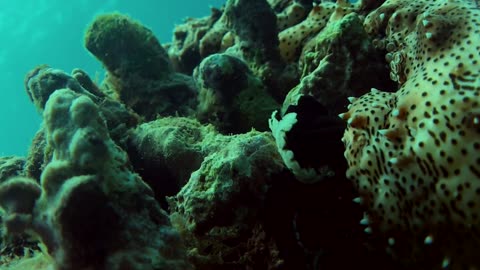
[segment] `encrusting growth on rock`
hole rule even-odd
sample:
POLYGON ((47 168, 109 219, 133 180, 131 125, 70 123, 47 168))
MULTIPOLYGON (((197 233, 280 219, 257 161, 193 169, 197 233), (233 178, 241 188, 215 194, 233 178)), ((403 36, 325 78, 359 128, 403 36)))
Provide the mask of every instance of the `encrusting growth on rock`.
POLYGON ((113 13, 98 16, 87 30, 85 37, 85 47, 97 58, 102 62, 108 72, 105 82, 105 87, 113 92, 112 96, 117 98, 147 120, 152 120, 159 115, 166 116, 180 114, 185 116, 192 114, 191 108, 195 102, 195 89, 191 77, 174 71, 166 50, 161 45, 151 30, 129 17, 119 13, 113 13), (146 96, 150 98, 141 98, 146 96))
POLYGON ((40 185, 33 179, 17 177, 0 184, 0 205, 8 214, 6 229, 12 233, 32 232, 43 243, 54 262, 55 269, 125 269, 142 269, 154 267, 158 269, 190 269, 177 234, 170 224, 167 216, 153 199, 151 190, 131 168, 126 153, 111 140, 104 120, 97 105, 89 97, 77 93, 69 89, 57 89, 50 96, 44 108, 44 121, 47 143, 53 150, 52 158, 41 174, 40 185), (144 210, 138 212, 137 206, 144 210))

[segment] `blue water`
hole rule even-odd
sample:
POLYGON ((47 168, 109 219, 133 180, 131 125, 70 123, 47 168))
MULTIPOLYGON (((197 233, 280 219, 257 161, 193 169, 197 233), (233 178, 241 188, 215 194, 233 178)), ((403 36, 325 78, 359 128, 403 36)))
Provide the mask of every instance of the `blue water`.
POLYGON ((39 127, 41 122, 41 117, 29 100, 23 86, 24 74, 39 64, 46 64, 69 72, 75 68, 80 68, 88 72, 92 77, 103 76, 104 72, 101 66, 86 50, 83 46, 83 35, 87 26, 96 14, 113 11, 119 11, 130 15, 143 23, 155 32, 160 42, 165 43, 171 41, 172 32, 175 24, 180 24, 185 17, 200 17, 210 14, 209 6, 220 7, 226 0, 180 0, 176 1, 162 0, 79 0, 72 1, 60 0, 0 0, 0 31, 1 35, 0 60, 0 156, 11 155, 26 155, 32 138, 39 127))

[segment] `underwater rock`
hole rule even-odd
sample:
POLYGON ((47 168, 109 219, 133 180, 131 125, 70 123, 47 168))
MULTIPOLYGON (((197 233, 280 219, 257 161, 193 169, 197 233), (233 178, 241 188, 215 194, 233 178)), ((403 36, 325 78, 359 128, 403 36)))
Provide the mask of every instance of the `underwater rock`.
POLYGON ((0 189, 0 205, 4 205, 7 209, 1 213, 2 227, 0 230, 2 234, 0 245, 2 252, 1 260, 0 264, 4 267, 10 263, 20 258, 29 256, 29 254, 37 252, 39 249, 37 242, 33 240, 26 234, 21 232, 21 220, 30 218, 27 212, 33 207, 34 200, 31 196, 36 197, 39 193, 38 188, 38 181, 31 181, 24 176, 28 176, 27 166, 28 162, 23 157, 11 156, 0 158, 0 185, 4 185, 4 189, 0 189), (12 185, 15 179, 20 179, 18 185, 12 185))
POLYGON ((53 149, 53 158, 42 173, 40 186, 34 179, 14 178, 8 182, 0 185, 0 198, 9 198, 8 201, 0 199, 0 205, 12 218, 5 225, 17 224, 14 228, 19 232, 30 231, 39 237, 51 256, 56 269, 191 269, 185 258, 185 254, 178 235, 170 225, 166 213, 162 211, 153 198, 153 192, 131 168, 126 153, 117 146, 110 138, 99 108, 92 100, 69 89, 60 89, 53 93, 46 104, 44 114, 47 142, 53 149), (25 200, 16 194, 24 194, 25 200))
POLYGON ((195 263, 196 269, 224 269, 225 265, 231 265, 241 269, 279 269, 280 265, 271 268, 267 267, 276 265, 281 262, 275 252, 275 244, 269 236, 264 234, 264 228, 262 216, 268 187, 275 179, 275 175, 283 171, 284 167, 270 134, 252 131, 248 133, 234 136, 226 136, 220 135, 223 139, 222 147, 206 156, 199 169, 192 173, 188 182, 178 194, 168 199, 171 210, 170 218, 175 226, 186 240, 188 251, 189 260, 195 263))
POLYGON ((104 83, 106 88, 113 90, 117 98, 147 120, 153 120, 159 116, 180 115, 185 116, 191 114, 195 105, 196 91, 191 77, 174 71, 166 51, 155 37, 152 31, 129 17, 118 13, 99 15, 89 27, 85 35, 85 46, 105 67, 108 72, 104 83))
POLYGON ((197 116, 200 121, 211 123, 221 132, 225 134, 247 132, 253 128, 260 131, 267 130, 267 120, 272 111, 278 109, 280 105, 267 93, 266 88, 260 80, 252 74, 247 65, 241 60, 235 57, 224 54, 214 54, 204 59, 194 73, 194 77, 196 82, 199 87, 197 116))
POLYGON ((50 161, 53 153, 51 148, 47 147, 47 143, 45 137, 45 131, 42 125, 33 138, 27 155, 25 164, 24 168, 26 177, 34 179, 38 182, 40 182, 40 177, 42 172, 44 168, 50 161))
POLYGON ((6 156, 4 157, 0 157, 0 183, 1 183, 12 177, 17 176, 21 176, 25 174, 24 167, 26 162, 25 158, 20 157, 16 156, 6 156))
POLYGON ((156 80, 166 79, 173 70, 167 54, 151 30, 127 16, 119 13, 113 13, 97 16, 88 28, 85 35, 85 47, 102 62, 109 73, 113 76, 119 78, 127 78, 135 74, 145 79, 156 80))
MULTIPOLYGON (((127 130, 137 124, 140 120, 139 116, 126 107, 126 106, 101 92, 84 71, 76 69, 70 75, 63 71, 43 65, 35 68, 26 75, 25 82, 25 87, 28 94, 32 101, 36 106, 39 111, 43 112, 46 103, 52 93, 60 89, 67 88, 79 94, 84 95, 96 103, 99 107, 108 127, 110 135, 118 144, 124 139, 124 135, 127 130), (75 78, 79 78, 82 83, 89 88, 83 88, 82 84, 75 78)), ((32 151, 38 151, 34 147, 32 151)))
POLYGON ((59 89, 68 88, 80 94, 86 95, 93 99, 97 98, 81 86, 81 84, 73 77, 61 70, 51 68, 47 65, 40 65, 29 72, 25 77, 24 86, 30 99, 34 104, 38 111, 43 112, 46 103, 52 93, 59 89))
MULTIPOLYGON (((235 221, 235 213, 230 212, 229 201, 244 200, 252 195, 260 200, 265 187, 271 179, 271 175, 278 173, 284 168, 271 137, 265 133, 252 131, 248 133, 228 137, 222 148, 205 157, 199 169, 193 172, 188 182, 177 195, 173 207, 186 216, 191 216, 188 228, 195 232, 201 233, 212 227, 208 224, 219 218, 216 222, 227 223, 235 221), (243 192, 247 196, 240 196, 243 192)), ((256 203, 246 200, 244 204, 253 205, 256 203)))
MULTIPOLYGON (((212 16, 198 20, 188 20, 182 25, 177 27, 178 37, 174 37, 174 47, 170 47, 169 55, 173 56, 178 55, 188 47, 192 51, 198 51, 202 59, 216 53, 222 53, 228 50, 230 54, 238 57, 244 60, 254 72, 269 68, 272 63, 278 64, 279 57, 278 52, 278 41, 276 25, 277 17, 266 0, 229 0, 222 10, 212 9, 212 16), (193 49, 193 43, 197 48, 193 49), (194 43, 190 42, 193 40, 197 41, 194 43)), ((189 60, 184 58, 184 62, 189 60)))
POLYGON ((199 18, 187 18, 184 23, 176 26, 174 32, 173 39, 170 44, 166 44, 169 57, 172 62, 174 69, 185 74, 192 74, 193 70, 200 63, 202 59, 212 54, 222 52, 234 44, 234 38, 230 32, 226 24, 226 18, 223 9, 212 8, 210 16, 199 18))
POLYGON ((278 62, 279 58, 278 49, 278 40, 275 14, 266 0, 230 0, 226 2, 225 13, 228 25, 239 39, 240 43, 236 44, 240 47, 242 58, 248 63, 253 70, 262 69, 271 62, 278 62))
POLYGON ((183 24, 178 27, 172 44, 168 46, 168 53, 175 65, 180 67, 190 65, 191 58, 179 57, 188 51, 194 52, 193 59, 197 59, 196 51, 200 52, 200 59, 196 60, 197 64, 202 60, 213 54, 225 54, 242 59, 248 66, 254 75, 264 83, 269 94, 279 101, 283 99, 284 95, 298 82, 298 72, 295 65, 285 65, 279 55, 277 29, 268 27, 281 23, 283 27, 301 20, 302 14, 308 8, 308 4, 286 3, 277 6, 273 3, 268 3, 264 0, 260 1, 240 0, 242 1, 228 1, 222 10, 212 9, 211 16, 200 19, 189 19, 183 24), (287 11, 289 5, 295 6, 287 11))
POLYGON ((234 45, 225 50, 225 54, 240 58, 247 64, 253 74, 266 86, 266 90, 270 95, 280 101, 286 92, 297 83, 298 75, 295 65, 288 64, 283 61, 280 54, 277 27, 278 14, 274 12, 266 0, 231 0, 226 3, 225 13, 227 24, 232 33, 236 37, 234 45))
POLYGON ((72 70, 71 75, 75 80, 77 80, 80 85, 89 92, 93 94, 98 97, 102 97, 102 98, 107 96, 107 94, 103 92, 102 91, 86 72, 80 69, 76 68, 76 69, 72 70))
POLYGON ((191 173, 199 168, 205 156, 219 148, 223 140, 211 139, 217 137, 218 133, 211 125, 205 126, 193 119, 178 117, 166 117, 142 124, 130 131, 126 148, 135 170, 153 190, 158 201, 165 203, 165 196, 173 196, 178 193, 183 186, 187 183, 191 173))
POLYGON ((354 183, 360 194, 359 200, 366 209, 362 223, 368 225, 367 230, 382 239, 380 245, 386 248, 392 256, 409 268, 430 269, 477 269, 480 265, 480 261, 476 251, 480 248, 479 194, 480 190, 480 158, 479 97, 480 93, 479 78, 480 73, 478 47, 480 41, 478 33, 480 25, 477 19, 480 12, 474 1, 402 1, 388 0, 365 18, 364 27, 374 37, 387 48, 386 60, 390 62, 391 78, 399 84, 399 88, 394 94, 373 89, 359 98, 351 98, 347 111, 340 115, 348 124, 343 139, 348 166, 347 175, 354 183))
MULTIPOLYGON (((32 101, 41 113, 44 109, 45 105, 51 95, 56 91, 60 89, 67 88, 79 94, 86 96, 95 102, 99 107, 108 127, 110 137, 120 144, 123 142, 127 130, 135 125, 140 121, 139 116, 127 108, 121 103, 113 99, 101 91, 91 79, 86 72, 79 69, 72 70, 72 76, 63 71, 52 68, 46 65, 42 65, 35 68, 27 74, 24 81, 26 90, 32 101)), ((53 150, 49 148, 45 139, 44 128, 43 125, 33 138, 31 146, 29 150, 25 166, 25 175, 39 181, 41 173, 46 165, 52 159, 53 150)))
POLYGON ((172 63, 174 69, 178 72, 186 74, 192 74, 194 68, 199 64, 202 59, 210 54, 218 52, 220 48, 221 39, 223 35, 220 38, 211 40, 209 36, 213 33, 212 29, 216 24, 222 13, 222 11, 215 8, 211 8, 211 15, 201 18, 187 18, 184 23, 176 26, 173 33, 172 43, 165 44, 169 58, 172 63))
POLYGON ((40 197, 41 191, 40 185, 36 181, 20 176, 15 176, 0 184, 0 204, 6 215, 3 216, 3 221, 4 225, 3 230, 8 234, 13 234, 11 235, 22 233, 27 230, 27 226, 32 222, 32 213, 36 200, 40 197))

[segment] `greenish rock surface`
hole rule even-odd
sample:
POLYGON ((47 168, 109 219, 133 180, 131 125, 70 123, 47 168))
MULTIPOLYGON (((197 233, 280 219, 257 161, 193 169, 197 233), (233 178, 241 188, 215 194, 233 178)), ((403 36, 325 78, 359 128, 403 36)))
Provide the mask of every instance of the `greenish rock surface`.
POLYGON ((192 114, 196 96, 196 90, 191 77, 174 71, 166 50, 161 45, 151 30, 129 17, 119 13, 113 13, 97 16, 85 33, 85 47, 98 59, 102 62, 108 72, 103 88, 105 92, 120 100, 137 113, 147 120, 152 120, 160 116, 179 115, 188 115, 192 114))

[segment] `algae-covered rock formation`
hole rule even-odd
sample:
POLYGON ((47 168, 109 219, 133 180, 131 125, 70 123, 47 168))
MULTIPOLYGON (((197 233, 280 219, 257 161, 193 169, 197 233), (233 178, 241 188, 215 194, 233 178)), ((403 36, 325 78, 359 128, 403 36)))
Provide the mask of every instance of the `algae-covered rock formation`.
POLYGON ((151 120, 159 116, 166 116, 178 114, 183 115, 189 115, 195 102, 196 92, 191 77, 175 72, 166 52, 154 35, 152 31, 129 17, 118 13, 98 16, 87 30, 85 37, 85 46, 94 56, 100 60, 108 72, 105 87, 111 95, 117 98, 147 120, 151 120))
POLYGON ((266 131, 268 127, 267 119, 273 110, 279 109, 280 105, 267 91, 266 87, 257 76, 254 75, 245 63, 239 58, 225 54, 215 54, 205 58, 194 72, 194 78, 199 88, 197 114, 197 118, 201 121, 214 124, 222 133, 239 133, 249 131, 252 127, 261 131, 266 131))
POLYGON ((33 179, 18 177, 11 178, 0 186, 0 204, 5 211, 4 226, 5 232, 11 234, 29 232, 38 238, 52 258, 55 269, 191 269, 185 258, 180 238, 169 222, 168 217, 153 198, 153 192, 131 168, 126 153, 110 139, 107 128, 98 108, 92 100, 69 89, 57 89, 49 98, 46 104, 44 114, 46 141, 53 150, 52 159, 44 169, 39 183, 33 179))
POLYGON ((188 255, 198 269, 221 269, 228 265, 239 268, 263 269, 278 268, 277 264, 282 264, 282 259, 277 246, 271 235, 267 235, 265 231, 264 213, 266 209, 265 202, 269 186, 283 170, 283 164, 277 152, 271 136, 266 133, 250 132, 245 134, 224 138, 222 134, 217 140, 222 141, 222 146, 206 156, 199 168, 192 172, 187 184, 183 186, 176 196, 169 198, 172 222, 181 230, 181 234, 187 239, 188 255))
POLYGON ((127 15, 116 13, 98 15, 85 31, 85 47, 105 66, 107 76, 99 83, 79 68, 69 73, 41 64, 25 76, 25 91, 44 118, 26 157, 0 157, 0 200, 2 232, 0 269, 119 270, 160 269, 300 269, 480 269, 479 205, 480 179, 480 129, 479 6, 475 0, 363 0, 358 2, 299 0, 227 0, 223 7, 212 8, 210 16, 189 19, 174 28, 172 43, 160 44, 152 30, 127 15))

